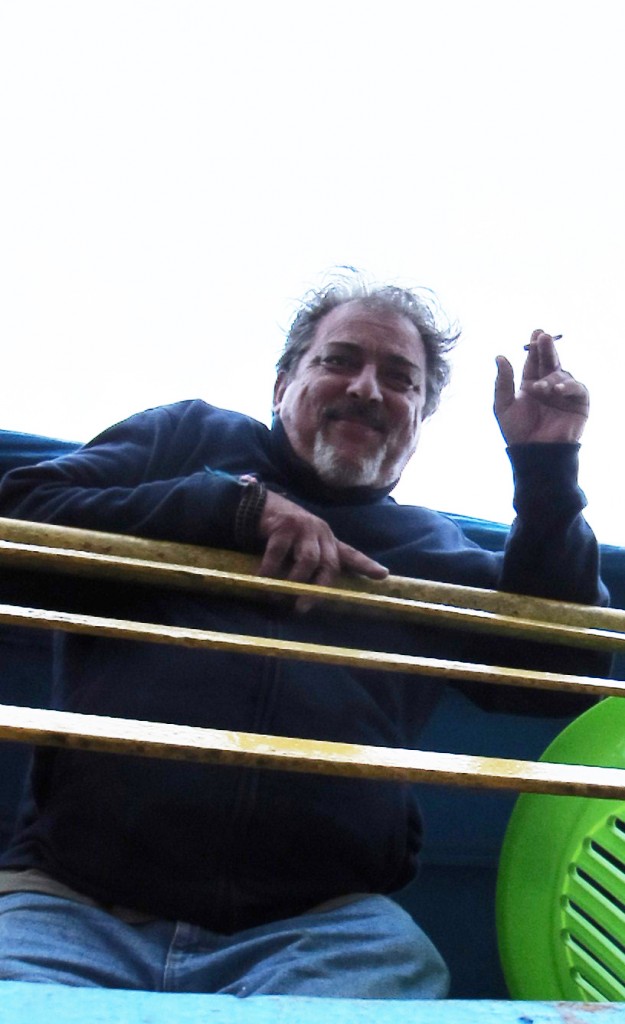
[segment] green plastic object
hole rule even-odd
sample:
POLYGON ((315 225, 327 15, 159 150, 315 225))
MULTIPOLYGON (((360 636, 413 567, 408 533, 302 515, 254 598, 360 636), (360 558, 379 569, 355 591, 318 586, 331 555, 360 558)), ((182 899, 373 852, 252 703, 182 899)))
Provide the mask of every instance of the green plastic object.
MULTIPOLYGON (((497 925, 500 955, 508 988, 513 999, 568 1000, 586 1002, 625 1001, 625 801, 524 794, 518 798, 505 836, 497 885, 497 925)), ((608 698, 575 720, 549 746, 540 760, 625 768, 625 698, 608 698)))

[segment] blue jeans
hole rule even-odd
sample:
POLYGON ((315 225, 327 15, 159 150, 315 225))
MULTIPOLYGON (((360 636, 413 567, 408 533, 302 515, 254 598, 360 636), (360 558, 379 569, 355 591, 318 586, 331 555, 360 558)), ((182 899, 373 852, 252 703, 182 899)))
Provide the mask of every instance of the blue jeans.
POLYGON ((329 904, 302 915, 224 936, 192 924, 160 920, 132 925, 98 907, 39 893, 19 892, 0 896, 0 979, 153 991, 219 993, 240 996, 275 994, 336 997, 417 999, 444 998, 448 990, 448 973, 441 956, 410 916, 391 900, 379 895, 357 897, 337 905, 329 904))

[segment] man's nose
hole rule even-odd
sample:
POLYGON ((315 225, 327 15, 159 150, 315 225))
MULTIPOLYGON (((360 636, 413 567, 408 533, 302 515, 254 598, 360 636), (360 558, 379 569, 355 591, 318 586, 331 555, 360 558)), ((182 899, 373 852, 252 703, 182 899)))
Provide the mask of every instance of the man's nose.
POLYGON ((372 364, 365 364, 351 376, 347 390, 348 395, 359 398, 364 401, 379 402, 383 401, 383 396, 380 386, 377 373, 377 368, 372 364))

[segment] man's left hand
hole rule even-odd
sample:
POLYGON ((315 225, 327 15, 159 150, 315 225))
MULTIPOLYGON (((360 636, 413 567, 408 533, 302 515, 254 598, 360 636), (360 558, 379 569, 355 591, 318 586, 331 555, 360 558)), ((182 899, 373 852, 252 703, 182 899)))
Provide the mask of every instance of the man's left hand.
POLYGON ((536 330, 532 333, 519 391, 515 391, 514 371, 510 363, 503 355, 497 358, 498 373, 495 388, 494 411, 507 445, 529 443, 577 443, 581 437, 588 416, 589 398, 587 389, 561 367, 557 351, 552 337, 541 330, 536 330))

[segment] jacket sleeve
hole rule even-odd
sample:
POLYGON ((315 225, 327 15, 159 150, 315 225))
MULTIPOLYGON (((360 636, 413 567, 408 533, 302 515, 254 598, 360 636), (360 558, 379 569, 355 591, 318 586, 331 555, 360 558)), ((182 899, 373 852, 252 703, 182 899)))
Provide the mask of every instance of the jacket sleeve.
MULTIPOLYGON (((509 450, 515 484, 514 504, 517 515, 508 537, 497 585, 499 590, 591 605, 607 605, 609 598, 599 572, 599 547, 592 531, 581 514, 587 502, 577 480, 579 446, 566 444, 512 446, 509 450)), ((486 663, 567 674, 603 677, 610 675, 612 660, 607 653, 502 638, 476 641, 474 659, 479 660, 481 646, 486 663)), ((596 701, 583 695, 496 685, 463 684, 459 687, 476 703, 489 710, 539 715, 577 715, 596 701)))
MULTIPOLYGON (((110 428, 75 453, 36 465, 15 470, 6 475, 0 486, 0 515, 20 519, 214 546, 233 547, 235 514, 242 489, 234 475, 209 469, 200 457, 190 456, 180 444, 180 435, 202 437, 203 451, 211 449, 205 434, 211 430, 210 408, 202 403, 185 403, 180 406, 163 407, 138 414, 110 428)), ((219 410, 214 410, 214 431, 219 434, 219 410)))
POLYGON ((498 589, 559 600, 588 604, 608 604, 608 595, 599 577, 599 548, 593 533, 581 514, 587 499, 577 483, 579 445, 572 444, 515 445, 508 450, 515 482, 514 505, 517 514, 508 538, 498 589))

